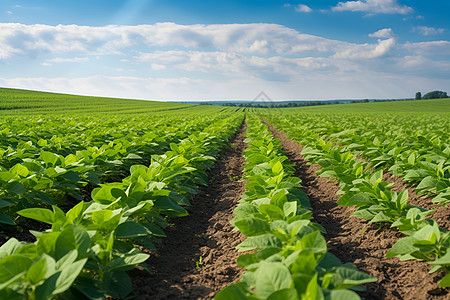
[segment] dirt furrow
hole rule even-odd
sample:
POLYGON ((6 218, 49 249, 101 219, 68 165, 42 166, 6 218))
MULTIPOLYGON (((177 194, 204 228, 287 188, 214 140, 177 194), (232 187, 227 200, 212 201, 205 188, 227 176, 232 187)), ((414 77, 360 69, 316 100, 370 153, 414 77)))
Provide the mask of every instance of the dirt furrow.
POLYGON ((302 180, 303 189, 310 199, 313 210, 314 221, 320 223, 327 231, 326 237, 329 251, 345 262, 351 262, 360 270, 378 278, 377 282, 366 285, 367 291, 359 293, 363 299, 449 299, 448 289, 438 288, 439 274, 428 274, 430 267, 427 263, 416 261, 400 261, 396 258, 386 258, 385 254, 402 235, 395 230, 378 224, 370 224, 366 221, 351 217, 355 209, 351 207, 343 207, 336 204, 340 196, 335 194, 339 189, 335 182, 330 182, 329 178, 318 177, 315 172, 321 167, 317 165, 309 165, 301 154, 302 146, 287 137, 284 133, 277 130, 273 125, 266 123, 276 138, 281 140, 283 148, 287 156, 296 167, 295 175, 302 180))
POLYGON ((245 122, 231 142, 232 146, 222 151, 213 168, 208 172, 209 182, 207 187, 202 187, 200 193, 192 200, 192 206, 188 207, 189 216, 173 220, 174 224, 165 230, 167 237, 162 239, 157 251, 152 251, 149 263, 155 275, 150 275, 143 271, 134 270, 130 272, 134 288, 132 299, 212 299, 216 293, 225 287, 237 281, 243 271, 236 263, 237 254, 235 247, 244 240, 244 236, 237 231, 232 231, 233 228, 229 222, 232 218, 232 213, 244 190, 244 183, 239 181, 242 176, 242 168, 244 164, 242 153, 246 145, 243 141, 246 127, 245 122))

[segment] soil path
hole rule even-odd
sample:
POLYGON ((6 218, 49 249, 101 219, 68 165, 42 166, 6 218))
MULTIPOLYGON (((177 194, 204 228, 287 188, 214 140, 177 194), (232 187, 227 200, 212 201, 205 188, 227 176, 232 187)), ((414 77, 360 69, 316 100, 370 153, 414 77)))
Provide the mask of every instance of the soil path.
POLYGON ((237 231, 232 231, 233 227, 229 222, 232 218, 232 213, 244 190, 244 183, 239 181, 242 176, 242 168, 244 164, 242 153, 246 145, 243 141, 246 126, 244 122, 242 126, 231 142, 233 146, 223 150, 214 167, 208 172, 209 182, 207 187, 202 187, 200 193, 192 200, 192 206, 188 207, 189 216, 173 220, 175 224, 165 230, 167 238, 163 238, 156 252, 152 251, 149 263, 154 273, 153 277, 142 271, 134 270, 130 272, 134 288, 132 299, 212 299, 216 293, 230 284, 238 281, 243 271, 236 263, 237 253, 235 247, 244 240, 244 236, 237 231), (202 256, 201 265, 196 266, 202 256))
POLYGON ((366 221, 351 217, 354 208, 336 205, 340 195, 335 195, 339 189, 336 183, 330 182, 328 178, 318 177, 315 172, 321 167, 317 165, 309 165, 301 154, 302 148, 298 143, 287 138, 285 134, 277 130, 273 125, 266 123, 276 138, 282 140, 282 146, 287 156, 296 167, 295 175, 302 180, 303 189, 310 199, 313 210, 314 221, 320 223, 327 231, 326 238, 330 252, 338 257, 341 261, 354 263, 358 269, 377 278, 377 282, 366 285, 367 291, 358 293, 364 299, 450 299, 447 289, 437 288, 438 274, 428 274, 429 267, 427 263, 415 261, 400 261, 396 258, 386 258, 385 254, 402 235, 395 230, 375 224, 367 224, 366 221))

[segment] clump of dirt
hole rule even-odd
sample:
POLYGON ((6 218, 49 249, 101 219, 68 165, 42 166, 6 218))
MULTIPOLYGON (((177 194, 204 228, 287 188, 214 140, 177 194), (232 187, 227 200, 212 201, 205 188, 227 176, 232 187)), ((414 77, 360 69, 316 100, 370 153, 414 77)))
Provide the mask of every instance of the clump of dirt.
POLYGON ((427 263, 418 261, 401 261, 396 258, 386 258, 385 255, 396 241, 401 238, 402 234, 386 225, 374 224, 368 224, 367 221, 352 217, 355 207, 343 207, 336 204, 340 196, 335 194, 339 189, 335 182, 331 182, 328 178, 318 177, 315 173, 321 166, 308 164, 300 153, 303 148, 296 142, 290 139, 283 133, 277 130, 273 125, 266 123, 276 138, 282 140, 282 146, 287 156, 296 167, 296 176, 302 179, 303 189, 310 199, 313 210, 314 221, 322 225, 327 231, 325 236, 330 252, 343 261, 355 264, 358 269, 377 278, 377 282, 365 285, 367 290, 358 294, 364 299, 449 299, 449 290, 438 287, 437 281, 441 278, 442 274, 429 274, 428 272, 431 268, 427 263))
POLYGON ((223 150, 214 167, 208 173, 210 179, 207 187, 202 187, 200 193, 192 200, 192 206, 188 207, 189 216, 173 220, 174 225, 165 230, 167 237, 163 239, 157 251, 151 251, 151 257, 148 262, 152 269, 154 276, 136 269, 130 272, 134 287, 132 299, 212 299, 217 292, 240 279, 240 275, 245 271, 236 264, 237 252, 235 247, 246 238, 238 231, 232 231, 233 227, 229 222, 233 217, 232 213, 244 190, 244 184, 241 180, 244 161, 242 153, 246 145, 243 141, 246 124, 244 123, 231 142, 233 146, 223 150))

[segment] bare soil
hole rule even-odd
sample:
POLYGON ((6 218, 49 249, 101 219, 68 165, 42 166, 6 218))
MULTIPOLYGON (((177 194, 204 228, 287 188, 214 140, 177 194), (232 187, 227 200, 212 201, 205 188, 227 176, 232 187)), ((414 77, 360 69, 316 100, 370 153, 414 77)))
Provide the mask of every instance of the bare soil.
POLYGON ((154 276, 136 269, 129 272, 134 287, 132 299, 212 299, 217 292, 229 285, 238 281, 244 270, 236 264, 237 252, 235 247, 246 238, 238 231, 232 231, 233 227, 229 222, 233 217, 232 213, 244 190, 244 183, 240 181, 244 160, 242 153, 246 145, 243 141, 246 124, 245 122, 231 142, 233 146, 223 150, 214 167, 208 172, 209 182, 192 201, 192 206, 188 207, 189 216, 173 220, 174 224, 165 230, 167 237, 162 239, 157 251, 151 251, 151 256, 148 262, 152 269, 154 276))
POLYGON ((377 278, 377 282, 366 285, 367 291, 358 293, 364 299, 450 299, 449 289, 439 288, 437 282, 442 274, 428 274, 430 267, 427 263, 418 261, 401 261, 396 258, 386 258, 385 254, 402 235, 394 229, 390 229, 387 225, 369 224, 365 221, 351 216, 354 211, 353 207, 343 207, 336 204, 340 196, 335 194, 339 189, 335 182, 331 182, 328 178, 318 177, 315 173, 321 166, 308 164, 301 154, 302 148, 298 143, 290 139, 283 133, 277 130, 273 125, 266 123, 274 134, 274 136, 282 141, 282 146, 288 157, 296 166, 296 176, 302 179, 303 189, 310 199, 313 210, 314 221, 320 223, 327 231, 326 237, 329 251, 344 262, 351 262, 360 270, 377 278))

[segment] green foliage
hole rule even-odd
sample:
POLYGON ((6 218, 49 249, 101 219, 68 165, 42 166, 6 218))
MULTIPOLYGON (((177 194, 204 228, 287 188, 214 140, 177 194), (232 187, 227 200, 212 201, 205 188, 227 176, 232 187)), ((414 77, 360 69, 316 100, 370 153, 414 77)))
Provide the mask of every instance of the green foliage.
POLYGON ((273 138, 266 126, 259 121, 250 119, 248 123, 247 139, 248 147, 245 151, 246 165, 244 169, 244 179, 248 180, 247 189, 234 212, 234 219, 230 222, 248 238, 236 247, 241 252, 252 251, 251 254, 243 254, 237 259, 237 263, 247 270, 240 282, 226 288, 217 294, 215 299, 334 299, 341 297, 349 299, 360 299, 357 294, 346 289, 353 288, 362 284, 375 281, 376 279, 358 271, 350 264, 343 264, 335 257, 327 251, 326 241, 322 235, 325 231, 320 225, 310 221, 312 213, 307 196, 298 189, 301 185, 298 178, 292 177, 293 167, 281 150, 280 141, 273 138))
POLYGON ((440 91, 431 91, 433 92, 426 93, 423 97, 422 99, 433 99, 448 98, 448 96, 446 92, 440 91))

